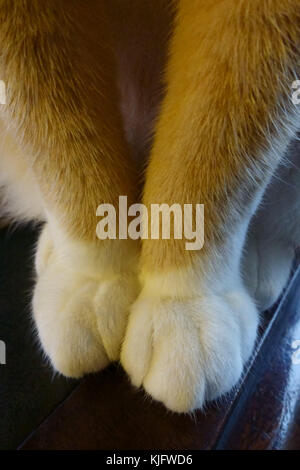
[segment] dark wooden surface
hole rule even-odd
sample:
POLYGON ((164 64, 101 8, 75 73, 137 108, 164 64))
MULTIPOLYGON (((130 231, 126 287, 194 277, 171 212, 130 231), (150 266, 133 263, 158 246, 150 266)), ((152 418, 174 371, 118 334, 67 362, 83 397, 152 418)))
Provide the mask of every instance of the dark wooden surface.
POLYGON ((298 271, 289 292, 283 299, 279 308, 276 313, 271 319, 255 361, 244 383, 243 390, 236 398, 236 405, 233 409, 229 420, 220 437, 217 447, 229 449, 251 449, 255 450, 272 449, 300 450, 300 352, 297 361, 296 352, 292 347, 294 342, 300 340, 300 272, 298 271))
POLYGON ((195 449, 300 449, 300 364, 293 364, 292 342, 300 338, 300 270, 293 278, 288 291, 275 313, 266 316, 256 354, 249 365, 247 374, 237 390, 220 403, 210 405, 203 413, 199 412, 192 416, 183 416, 167 412, 163 406, 153 402, 140 391, 133 390, 121 368, 111 368, 96 376, 85 379, 72 394, 34 433, 21 448, 26 449, 102 449, 106 450, 153 449, 190 450, 195 449))

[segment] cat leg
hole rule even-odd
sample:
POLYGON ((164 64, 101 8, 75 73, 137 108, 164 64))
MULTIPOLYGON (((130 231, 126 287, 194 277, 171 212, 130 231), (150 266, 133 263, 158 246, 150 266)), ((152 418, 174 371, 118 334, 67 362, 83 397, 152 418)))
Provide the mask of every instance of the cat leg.
POLYGON ((142 292, 132 308, 120 359, 135 386, 143 386, 148 393, 174 411, 187 412, 203 406, 206 401, 214 399, 229 391, 237 382, 254 347, 259 319, 255 305, 243 284, 240 273, 240 260, 248 225, 264 190, 296 128, 296 113, 290 101, 291 84, 299 67, 295 53, 300 40, 300 11, 298 3, 287 1, 234 1, 180 0, 167 74, 167 91, 156 130, 155 140, 146 176, 144 200, 149 212, 151 204, 205 204, 205 244, 201 251, 186 251, 185 240, 174 239, 144 240, 141 257, 142 292))
POLYGON ((45 219, 44 210, 42 202, 34 176, 24 157, 24 153, 18 145, 12 135, 0 120, 0 214, 1 220, 8 224, 13 221, 21 221, 26 222, 31 221, 40 222, 45 219))
POLYGON ((67 376, 78 377, 105 367, 109 361, 118 359, 130 304, 136 297, 138 288, 135 272, 135 263, 139 248, 134 242, 125 240, 98 240, 96 236, 97 217, 96 210, 101 203, 110 203, 117 209, 119 195, 127 195, 129 205, 134 198, 134 171, 123 134, 115 82, 114 64, 103 2, 95 2, 87 8, 84 0, 40 2, 36 0, 0 0, 1 78, 7 83, 7 104, 1 107, 1 116, 6 127, 12 130, 25 154, 27 163, 35 177, 42 199, 47 221, 38 244, 36 259, 37 279, 33 302, 33 312, 40 341, 54 368, 67 376))
POLYGON ((292 268, 295 255, 295 249, 300 246, 300 210, 299 206, 300 194, 299 142, 295 141, 288 150, 286 160, 277 170, 265 193, 259 208, 251 222, 243 257, 242 270, 246 285, 261 311, 268 309, 277 301, 288 281, 292 268))

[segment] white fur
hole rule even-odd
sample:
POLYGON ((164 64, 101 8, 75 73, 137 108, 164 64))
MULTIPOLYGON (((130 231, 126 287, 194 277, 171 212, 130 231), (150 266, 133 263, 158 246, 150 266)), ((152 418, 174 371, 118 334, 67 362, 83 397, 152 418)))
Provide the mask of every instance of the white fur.
MULTIPOLYGON (((112 265, 107 270, 109 254, 97 246, 71 241, 64 235, 56 233, 54 237, 50 230, 50 226, 46 225, 40 240, 37 252, 37 264, 38 278, 34 294, 33 306, 34 316, 43 348, 47 354, 54 368, 65 375, 71 377, 79 377, 86 373, 98 371, 104 367, 111 361, 118 359, 121 345, 127 321, 129 307, 137 296, 138 288, 134 272, 129 270, 126 275, 116 267, 115 272, 112 265), (60 239, 60 243, 56 244, 56 239, 60 239), (100 261, 102 257, 103 263, 102 268, 100 261)), ((118 251, 119 258, 123 256, 122 252, 118 251)))

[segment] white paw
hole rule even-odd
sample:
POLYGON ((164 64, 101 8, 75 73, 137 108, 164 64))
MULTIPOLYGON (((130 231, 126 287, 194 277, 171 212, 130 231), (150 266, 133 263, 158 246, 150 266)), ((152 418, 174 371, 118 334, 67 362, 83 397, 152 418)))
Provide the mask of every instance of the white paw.
MULTIPOLYGON (((38 278, 34 294, 33 305, 33 311, 40 341, 54 368, 63 374, 70 377, 80 377, 86 373, 95 372, 103 368, 110 362, 118 359, 126 325, 129 308, 137 295, 137 284, 135 276, 131 274, 113 273, 99 270, 99 274, 93 265, 93 257, 91 252, 91 261, 88 257, 83 264, 82 254, 78 253, 77 264, 75 252, 70 256, 57 250, 51 242, 51 236, 46 225, 37 252, 37 258, 38 278), (88 269, 90 263, 91 271, 89 276, 88 269)), ((88 254, 86 247, 83 252, 85 258, 88 254)))
POLYGON ((251 354, 255 341, 258 322, 257 310, 241 286, 237 291, 229 292, 221 297, 210 294, 195 296, 180 301, 172 298, 152 297, 142 294, 133 306, 121 354, 121 362, 131 378, 133 384, 138 387, 143 385, 146 391, 157 400, 163 402, 167 408, 177 412, 188 412, 203 406, 205 402, 215 399, 229 391, 238 381, 242 373, 243 366, 251 354))
POLYGON ((287 283, 291 272, 294 256, 294 249, 286 243, 275 240, 258 240, 253 237, 249 238, 245 249, 242 266, 245 284, 256 303, 259 310, 264 311, 272 307, 278 299, 287 283))

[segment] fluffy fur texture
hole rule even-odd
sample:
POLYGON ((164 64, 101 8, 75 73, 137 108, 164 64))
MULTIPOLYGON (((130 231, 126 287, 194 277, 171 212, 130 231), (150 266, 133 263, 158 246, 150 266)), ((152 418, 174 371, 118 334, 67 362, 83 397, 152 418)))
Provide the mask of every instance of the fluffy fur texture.
POLYGON ((277 299, 289 275, 295 246, 299 245, 299 172, 295 153, 292 164, 280 167, 287 148, 299 126, 299 109, 291 103, 291 84, 300 72, 300 1, 287 0, 217 0, 97 1, 69 0, 0 0, 0 77, 7 84, 7 104, 0 107, 1 131, 0 179, 4 215, 13 214, 16 218, 46 220, 36 254, 37 282, 34 295, 33 310, 41 342, 54 367, 66 375, 76 377, 99 370, 119 358, 136 386, 141 386, 170 409, 181 412, 190 411, 227 392, 238 380, 254 346, 258 322, 258 310, 268 307, 277 299), (142 246, 130 240, 96 241, 96 207, 102 203, 117 203, 119 195, 128 195, 129 202, 139 200, 141 162, 148 153, 150 129, 153 133, 153 142, 144 177, 143 202, 147 206, 153 203, 205 203, 205 247, 199 252, 187 252, 181 240, 144 240, 142 246))

